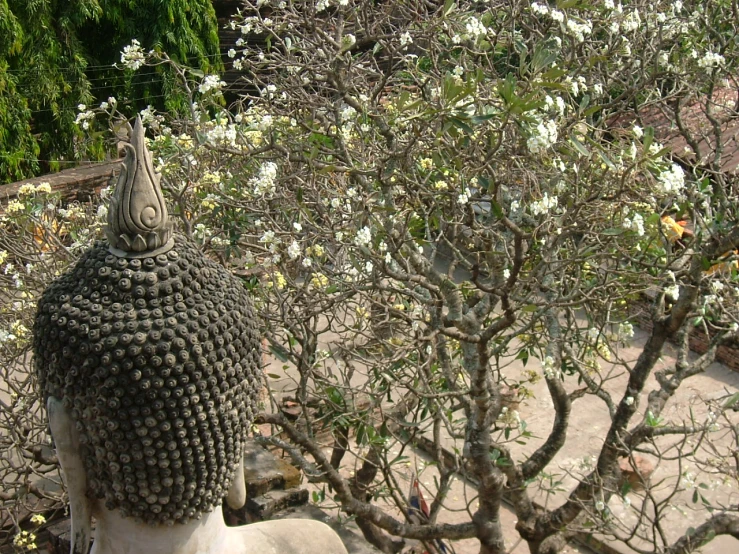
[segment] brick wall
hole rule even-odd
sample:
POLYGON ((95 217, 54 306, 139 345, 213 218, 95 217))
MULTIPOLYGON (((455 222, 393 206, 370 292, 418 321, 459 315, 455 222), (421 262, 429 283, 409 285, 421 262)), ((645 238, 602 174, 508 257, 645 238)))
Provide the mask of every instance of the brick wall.
MULTIPOLYGON (((652 320, 650 315, 652 307, 653 299, 646 294, 641 296, 639 300, 632 303, 631 310, 631 320, 635 323, 644 331, 651 331, 652 327, 652 320)), ((716 361, 724 364, 733 370, 739 372, 739 345, 723 345, 718 348, 716 357, 716 361)), ((700 327, 694 327, 691 332, 689 338, 689 347, 694 353, 702 354, 706 352, 710 343, 710 336, 705 333, 700 327)))

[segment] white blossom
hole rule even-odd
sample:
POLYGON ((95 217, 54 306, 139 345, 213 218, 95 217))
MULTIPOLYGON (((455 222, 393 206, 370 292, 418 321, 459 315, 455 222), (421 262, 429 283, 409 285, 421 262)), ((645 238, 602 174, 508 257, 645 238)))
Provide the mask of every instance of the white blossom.
POLYGON ((558 203, 558 198, 555 196, 550 196, 545 192, 541 199, 534 202, 530 205, 530 209, 531 213, 535 216, 548 213, 553 208, 557 207, 558 203))
POLYGON ((535 127, 530 129, 531 134, 527 141, 527 146, 532 153, 539 153, 549 148, 556 143, 558 136, 558 131, 556 123, 553 119, 545 122, 539 122, 535 127))
POLYGON ((698 60, 698 66, 705 69, 710 73, 712 69, 723 66, 725 62, 725 58, 722 55, 709 51, 704 54, 704 56, 698 60))
POLYGON ((370 228, 365 226, 358 231, 356 236, 354 242, 357 246, 368 246, 372 239, 372 234, 370 228))
POLYGON ((619 339, 623 341, 633 338, 634 334, 634 330, 633 326, 630 322, 626 321, 619 324, 618 333, 619 339))
POLYGON ((579 22, 574 19, 568 19, 566 25, 567 33, 571 36, 575 38, 579 42, 583 42, 586 36, 590 35, 592 32, 592 25, 589 21, 579 22))
POLYGON ((226 86, 225 81, 222 81, 218 75, 206 75, 203 79, 202 83, 199 85, 198 89, 201 94, 205 94, 211 91, 219 92, 222 87, 226 86))
POLYGON ((121 54, 121 62, 126 69, 136 70, 144 64, 145 60, 145 55, 140 43, 137 39, 133 39, 130 45, 125 46, 121 54))
POLYGON ((555 360, 550 356, 546 356, 542 363, 542 369, 544 376, 548 379, 552 379, 559 378, 561 374, 558 368, 555 367, 555 360))
POLYGON ((483 25, 481 21, 475 17, 470 17, 467 21, 465 28, 467 32, 471 38, 476 39, 481 36, 483 36, 488 32, 487 28, 483 25))
POLYGON ((635 212, 629 217, 624 218, 623 223, 623 227, 627 229, 635 231, 639 236, 644 236, 645 232, 644 225, 644 220, 641 214, 635 212))
POLYGON ((254 192, 257 196, 267 193, 274 194, 276 186, 275 184, 277 173, 277 165, 273 162, 270 161, 263 164, 260 169, 258 175, 254 177, 250 180, 250 184, 254 187, 254 192))
POLYGON ((300 245, 295 239, 289 246, 287 250, 288 255, 291 260, 295 259, 300 255, 302 250, 300 245))
POLYGON ((621 23, 621 29, 625 32, 631 32, 636 30, 640 27, 641 23, 641 19, 638 10, 634 9, 626 15, 623 19, 621 23))
POLYGON ((412 43, 413 43, 413 39, 409 32, 407 30, 405 33, 401 34, 400 39, 400 43, 401 47, 404 47, 412 43))
POLYGON ((657 179, 658 183, 661 185, 662 191, 667 194, 674 193, 680 193, 684 187, 685 181, 684 182, 685 176, 684 171, 680 165, 673 163, 669 169, 660 173, 657 179))
POLYGON ((678 284, 674 284, 670 286, 669 286, 664 289, 665 295, 674 301, 677 301, 679 297, 679 286, 678 284))

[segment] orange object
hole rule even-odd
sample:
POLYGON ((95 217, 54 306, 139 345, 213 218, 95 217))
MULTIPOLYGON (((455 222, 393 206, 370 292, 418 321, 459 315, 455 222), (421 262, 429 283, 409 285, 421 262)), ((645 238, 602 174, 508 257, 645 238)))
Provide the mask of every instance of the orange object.
POLYGON ((677 222, 669 215, 661 216, 662 228, 669 242, 673 243, 681 239, 685 231, 684 227, 686 223, 683 221, 677 222))
POLYGON ((718 258, 725 261, 721 261, 713 265, 708 270, 704 271, 706 275, 712 275, 717 273, 726 274, 730 274, 732 270, 739 270, 739 250, 735 250, 727 252, 718 258), (735 259, 728 259, 732 257, 735 259))

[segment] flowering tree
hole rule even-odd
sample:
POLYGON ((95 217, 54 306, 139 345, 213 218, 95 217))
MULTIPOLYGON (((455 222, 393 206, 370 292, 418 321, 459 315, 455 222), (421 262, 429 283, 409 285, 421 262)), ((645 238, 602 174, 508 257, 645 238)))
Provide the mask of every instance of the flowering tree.
MULTIPOLYGON (((227 111, 220 108, 221 79, 178 70, 192 103, 190 117, 176 120, 148 110, 144 115, 154 133, 151 145, 182 229, 242 275, 259 299, 267 340, 295 382, 288 390, 301 412, 291 420, 272 395, 261 418, 281 432, 264 440, 284 448, 314 480, 329 484, 341 509, 354 517, 367 538, 386 552, 400 551, 403 539, 421 539, 431 551, 439 540, 478 539, 481 553, 506 552, 499 514, 504 499, 514 506, 517 532, 533 553, 557 552, 581 530, 594 531, 643 552, 691 552, 719 534, 738 535, 737 500, 694 490, 685 505, 703 510, 700 524, 677 535, 662 524, 686 489, 712 483, 737 484, 735 396, 715 397, 674 418, 666 409, 682 385, 708 368, 720 346, 737 340, 738 182, 726 169, 725 136, 737 117, 737 37, 735 1, 598 3, 452 2, 321 0, 314 2, 257 2, 231 22, 253 46, 229 55, 252 79, 253 93, 227 111), (595 396, 609 422, 593 462, 572 475, 574 485, 543 508, 534 493, 554 472, 552 461, 563 450, 579 404, 595 396), (408 511, 400 480, 406 469, 397 445, 425 443, 438 473, 427 518, 408 511), (464 523, 445 523, 448 488, 459 473, 476 481, 480 493, 464 523), (532 432, 511 403, 529 398, 536 390, 551 402, 550 426, 532 432), (649 330, 635 360, 626 355, 637 305, 649 296, 649 330), (625 481, 621 470, 638 467, 642 455, 661 465, 679 459, 676 469, 653 484, 644 473, 625 481), (672 152, 655 138, 655 113, 686 147, 672 152), (695 327, 711 336, 707 353, 690 356, 687 340, 695 327), (659 362, 669 338, 678 345, 675 363, 659 362), (404 516, 392 517, 376 501, 381 498, 396 505, 404 516), (676 222, 684 215, 691 232, 676 222)), ((82 119, 119 116, 115 105, 106 105, 82 119)), ((148 53, 141 64, 172 63, 148 53)))

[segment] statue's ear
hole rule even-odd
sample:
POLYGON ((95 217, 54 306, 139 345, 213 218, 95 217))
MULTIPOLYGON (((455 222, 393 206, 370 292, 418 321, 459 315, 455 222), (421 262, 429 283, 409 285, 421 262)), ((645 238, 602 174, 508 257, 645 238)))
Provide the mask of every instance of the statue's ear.
POLYGON ((70 501, 71 521, 71 545, 70 554, 88 554, 91 535, 91 500, 86 496, 87 486, 87 480, 84 464, 80 453, 79 436, 74 422, 69 412, 60 400, 50 396, 47 403, 49 423, 70 501))
POLYGON ((244 467, 244 459, 243 454, 240 457, 240 462, 237 468, 227 495, 226 500, 229 507, 235 510, 242 508, 245 504, 246 500, 246 491, 244 467))

